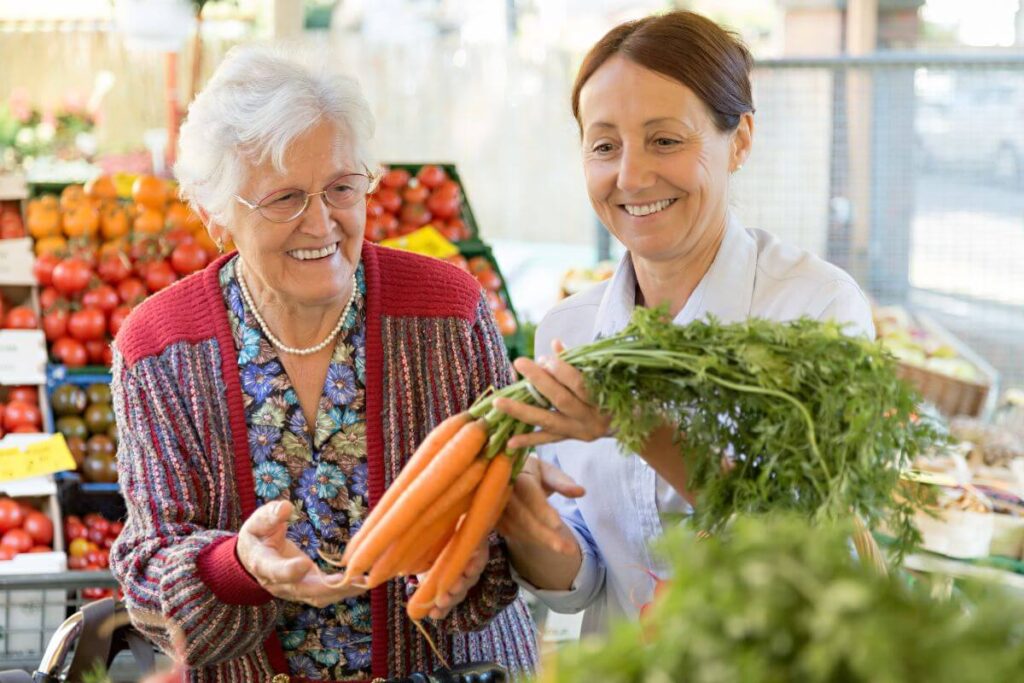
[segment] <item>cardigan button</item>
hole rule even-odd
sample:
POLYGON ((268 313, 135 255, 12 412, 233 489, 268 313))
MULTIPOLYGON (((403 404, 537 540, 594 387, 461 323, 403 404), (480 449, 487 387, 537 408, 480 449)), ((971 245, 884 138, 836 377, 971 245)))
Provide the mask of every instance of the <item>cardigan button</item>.
POLYGON ((291 679, 290 674, 276 674, 272 679, 272 683, 290 683, 291 679))

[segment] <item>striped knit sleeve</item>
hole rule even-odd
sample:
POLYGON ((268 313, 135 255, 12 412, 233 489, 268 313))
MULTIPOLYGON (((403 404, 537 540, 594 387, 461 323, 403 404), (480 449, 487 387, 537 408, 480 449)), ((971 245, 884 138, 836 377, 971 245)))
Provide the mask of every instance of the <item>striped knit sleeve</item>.
POLYGON ((234 561, 233 548, 240 522, 228 415, 215 340, 196 344, 177 343, 158 356, 144 358, 130 367, 115 350, 112 391, 120 439, 118 454, 119 480, 127 506, 126 526, 111 550, 110 567, 121 585, 133 623, 160 648, 191 668, 207 667, 261 650, 279 615, 277 603, 247 575, 250 586, 235 584, 234 599, 204 580, 206 574, 234 561))
MULTIPOLYGON (((496 534, 492 534, 490 540, 490 558, 478 582, 468 593, 465 600, 454 608, 438 625, 441 630, 465 632, 479 630, 487 626, 490 621, 515 600, 518 594, 518 586, 511 577, 510 566, 504 543, 496 534)), ((508 357, 507 352, 486 299, 482 297, 477 308, 475 322, 469 329, 468 343, 472 357, 470 402, 490 387, 500 388, 512 382, 515 376, 508 357)))

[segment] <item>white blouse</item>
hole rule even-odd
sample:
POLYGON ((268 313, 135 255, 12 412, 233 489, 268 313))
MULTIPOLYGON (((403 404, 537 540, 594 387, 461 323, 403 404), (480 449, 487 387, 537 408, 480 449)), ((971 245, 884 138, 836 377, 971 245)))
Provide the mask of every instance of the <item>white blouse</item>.
MULTIPOLYGON (((587 490, 585 496, 575 501, 552 495, 552 501, 580 542, 584 561, 570 591, 541 591, 517 575, 516 580, 555 612, 572 613, 585 610, 582 634, 606 631, 610 617, 636 618, 640 606, 652 599, 654 582, 647 570, 666 577, 666 568, 658 565, 651 552, 651 543, 662 535, 662 514, 690 512, 687 502, 640 457, 623 455, 612 438, 587 443, 571 440, 538 448, 538 455, 561 468, 587 490)), ((784 321, 806 316, 848 323, 847 333, 875 337, 869 302, 854 280, 844 271, 801 249, 781 243, 769 233, 744 228, 732 214, 716 259, 673 322, 683 325, 712 313, 722 322, 737 322, 753 317, 784 321)), ((628 253, 610 280, 564 300, 547 314, 538 327, 535 349, 538 356, 549 354, 552 339, 560 339, 568 349, 623 330, 635 305, 635 274, 628 253)))

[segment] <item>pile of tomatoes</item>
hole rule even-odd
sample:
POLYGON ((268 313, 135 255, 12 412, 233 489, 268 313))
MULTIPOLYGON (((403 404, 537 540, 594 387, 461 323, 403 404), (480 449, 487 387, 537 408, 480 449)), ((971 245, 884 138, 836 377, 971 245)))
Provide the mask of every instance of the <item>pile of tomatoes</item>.
POLYGON ((392 168, 385 172, 377 188, 367 199, 366 207, 367 215, 365 234, 367 239, 374 242, 404 236, 429 224, 452 242, 469 239, 472 235, 462 216, 462 195, 460 185, 438 165, 424 165, 413 175, 403 168, 392 168))
MULTIPOLYGON (((64 517, 64 533, 67 545, 68 565, 69 570, 80 570, 95 571, 107 569, 109 565, 109 555, 110 549, 123 528, 123 523, 119 521, 110 521, 100 514, 93 512, 83 516, 69 515, 64 517)), ((82 591, 83 598, 91 600, 114 596, 114 589, 106 588, 87 588, 82 591)))
POLYGON ((42 416, 39 406, 39 399, 36 387, 30 386, 15 386, 6 388, 0 387, 0 437, 5 433, 39 433, 43 432, 42 416))
POLYGON ((24 553, 51 552, 54 533, 53 523, 47 515, 28 504, 8 497, 0 497, 0 561, 9 560, 15 556, 24 553))
POLYGON ((502 290, 503 286, 503 280, 491 262, 484 256, 480 255, 467 258, 461 255, 455 255, 444 259, 450 263, 471 274, 477 279, 484 291, 500 332, 504 336, 510 336, 515 334, 518 328, 516 318, 508 307, 508 303, 502 290))
POLYGON ((20 203, 16 200, 5 200, 0 202, 0 239, 9 239, 26 237, 26 233, 21 216, 20 203))

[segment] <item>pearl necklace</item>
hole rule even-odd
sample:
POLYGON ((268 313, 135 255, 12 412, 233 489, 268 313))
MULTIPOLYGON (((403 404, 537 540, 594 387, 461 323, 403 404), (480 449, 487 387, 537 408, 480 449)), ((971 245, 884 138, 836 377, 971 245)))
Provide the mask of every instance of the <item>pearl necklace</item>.
POLYGON ((354 301, 357 287, 356 273, 353 272, 351 283, 352 289, 349 299, 344 308, 336 325, 326 338, 316 345, 303 349, 287 346, 272 333, 257 309, 245 283, 246 282, 240 271, 238 277, 239 286, 244 300, 259 326, 268 339, 275 347, 288 354, 301 356, 312 355, 322 350, 335 339, 341 330, 347 318, 354 301))

